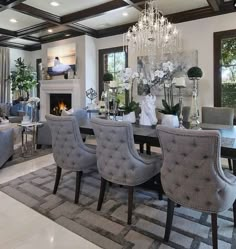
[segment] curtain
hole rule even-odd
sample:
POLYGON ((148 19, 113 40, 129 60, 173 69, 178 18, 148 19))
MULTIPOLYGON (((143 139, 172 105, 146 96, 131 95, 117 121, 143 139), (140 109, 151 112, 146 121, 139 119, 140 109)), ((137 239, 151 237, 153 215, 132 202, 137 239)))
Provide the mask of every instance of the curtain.
POLYGON ((9 48, 1 47, 0 48, 0 103, 5 103, 10 102, 10 97, 11 87, 9 78, 10 76, 10 55, 9 48))

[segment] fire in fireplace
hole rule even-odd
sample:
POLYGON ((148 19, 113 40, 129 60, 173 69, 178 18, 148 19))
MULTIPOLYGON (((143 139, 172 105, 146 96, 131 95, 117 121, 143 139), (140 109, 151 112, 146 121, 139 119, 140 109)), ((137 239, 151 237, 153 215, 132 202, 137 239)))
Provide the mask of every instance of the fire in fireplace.
POLYGON ((71 94, 50 94, 50 114, 51 114, 59 116, 61 115, 62 110, 67 110, 71 109, 71 94))

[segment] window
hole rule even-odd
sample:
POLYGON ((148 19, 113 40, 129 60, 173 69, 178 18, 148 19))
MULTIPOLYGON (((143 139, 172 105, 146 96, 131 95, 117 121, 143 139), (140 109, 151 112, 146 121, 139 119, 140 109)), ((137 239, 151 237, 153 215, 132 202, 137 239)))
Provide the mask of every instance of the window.
POLYGON ((227 107, 231 107, 236 109, 236 30, 229 30, 231 31, 218 32, 214 34, 214 105, 217 106, 227 107))
POLYGON ((114 47, 116 48, 112 48, 101 50, 99 50, 99 96, 100 98, 103 90, 104 90, 103 77, 103 76, 105 72, 109 72, 113 74, 114 79, 116 79, 117 78, 120 71, 128 66, 128 58, 127 53, 123 51, 123 47, 114 47))

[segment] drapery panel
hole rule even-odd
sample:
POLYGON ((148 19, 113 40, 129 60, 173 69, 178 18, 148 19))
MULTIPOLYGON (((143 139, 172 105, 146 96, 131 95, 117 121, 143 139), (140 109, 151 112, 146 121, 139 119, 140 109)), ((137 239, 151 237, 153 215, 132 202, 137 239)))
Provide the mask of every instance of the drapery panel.
POLYGON ((10 74, 10 53, 9 48, 1 47, 0 48, 0 103, 5 103, 10 102, 10 95, 11 87, 9 78, 10 74))

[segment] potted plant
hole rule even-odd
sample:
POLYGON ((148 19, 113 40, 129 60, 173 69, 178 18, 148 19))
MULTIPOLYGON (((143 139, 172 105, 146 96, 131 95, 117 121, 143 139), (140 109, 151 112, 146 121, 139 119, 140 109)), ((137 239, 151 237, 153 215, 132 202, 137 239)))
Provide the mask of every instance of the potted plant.
POLYGON ((103 77, 103 81, 106 82, 114 81, 113 80, 113 75, 109 72, 105 72, 107 73, 104 73, 103 77))
POLYGON ((33 70, 29 65, 25 65, 24 60, 20 58, 19 58, 14 62, 17 62, 15 66, 16 70, 11 72, 11 77, 10 75, 11 81, 11 89, 13 93, 17 98, 18 102, 26 100, 25 101, 29 100, 30 90, 37 85, 36 77, 36 73, 33 70))
POLYGON ((162 100, 162 104, 164 108, 165 109, 158 109, 159 112, 163 114, 162 117, 162 125, 166 125, 167 126, 176 128, 179 127, 179 121, 178 117, 180 110, 180 104, 178 103, 174 105, 169 105, 165 99, 162 100))
POLYGON ((139 108, 139 103, 136 102, 132 100, 131 102, 127 104, 124 108, 124 112, 123 121, 127 121, 133 123, 137 122, 136 121, 135 111, 139 108))

